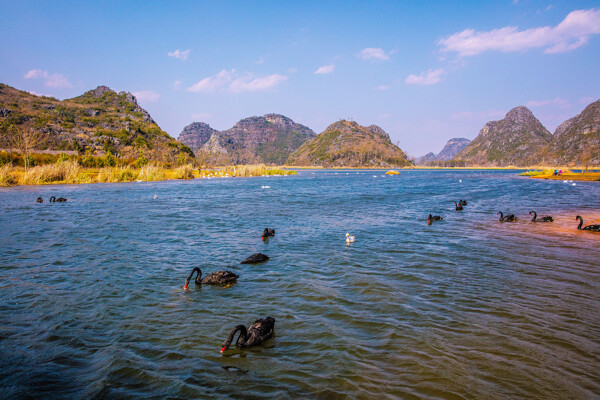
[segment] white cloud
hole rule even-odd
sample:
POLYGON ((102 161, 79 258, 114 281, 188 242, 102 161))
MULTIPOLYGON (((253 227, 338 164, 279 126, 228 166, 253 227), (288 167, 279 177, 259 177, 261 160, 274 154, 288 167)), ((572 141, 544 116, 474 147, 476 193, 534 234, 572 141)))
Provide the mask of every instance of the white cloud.
POLYGON ((70 88, 73 86, 66 77, 59 73, 49 74, 47 70, 34 69, 27 72, 24 76, 25 79, 45 79, 44 85, 47 87, 58 88, 70 88))
POLYGON ((186 61, 189 56, 190 52, 191 54, 191 49, 189 49, 184 51, 177 49, 177 50, 170 52, 168 52, 168 56, 171 57, 178 58, 176 59, 181 59, 182 61, 186 61))
POLYGON ((579 48, 587 43, 590 35, 600 34, 600 9, 574 10, 566 16, 564 20, 554 27, 547 26, 528 29, 519 31, 517 27, 505 27, 488 31, 476 31, 472 29, 468 29, 445 38, 438 40, 437 44, 442 46, 442 52, 456 52, 460 56, 472 56, 491 50, 507 52, 522 51, 535 48, 545 48, 544 52, 549 54, 567 52, 579 48))
POLYGON ((453 113, 451 117, 455 120, 475 120, 500 118, 505 116, 506 112, 501 110, 491 109, 492 110, 475 111, 477 112, 465 111, 461 112, 453 113))
POLYGON ((212 118, 212 114, 205 112, 198 112, 200 113, 196 113, 192 114, 192 120, 196 121, 199 120, 208 120, 212 118))
POLYGON ((327 74, 331 73, 335 70, 335 66, 332 64, 328 64, 330 65, 325 65, 318 68, 314 73, 315 74, 327 74))
POLYGON ((422 72, 420 75, 416 75, 412 74, 407 77, 405 81, 406 84, 429 85, 435 84, 441 81, 441 76, 446 73, 444 69, 440 69, 432 70, 431 69, 426 72, 422 72))
POLYGON ((152 102, 156 101, 160 98, 160 94, 157 93, 153 91, 138 91, 133 93, 133 94, 137 99, 138 100, 148 102, 152 102))
POLYGON ((596 98, 589 96, 585 97, 584 97, 579 100, 579 103, 584 104, 589 104, 597 100, 596 98))
POLYGON ((188 88, 187 90, 193 92, 210 92, 227 88, 232 92, 239 93, 239 92, 258 91, 266 90, 273 87, 286 80, 287 77, 279 74, 275 74, 264 76, 255 76, 251 73, 247 73, 242 76, 236 73, 235 69, 229 70, 224 69, 214 76, 205 78, 188 88))
POLYGON ((560 108, 566 108, 570 107, 569 101, 560 97, 556 98, 551 100, 530 101, 525 104, 527 108, 528 107, 534 108, 538 107, 542 107, 550 105, 556 106, 560 108))
POLYGON ((384 85, 380 85, 375 88, 380 91, 385 91, 390 89, 391 87, 392 86, 384 85))
POLYGON ((182 82, 179 80, 175 80, 173 84, 173 87, 177 88, 180 87, 180 86, 182 82))
POLYGON ((291 74, 293 74, 299 71, 298 70, 298 69, 294 67, 289 67, 291 68, 288 68, 287 72, 291 74))
POLYGON ((235 69, 228 71, 225 68, 216 75, 211 77, 207 77, 198 82, 187 89, 188 91, 193 92, 209 92, 214 91, 223 87, 229 84, 232 80, 235 73, 235 69))
POLYGON ((232 81, 229 87, 231 91, 236 92, 241 92, 250 91, 252 92, 265 90, 273 87, 286 80, 288 77, 278 74, 274 74, 262 77, 255 77, 251 74, 247 74, 246 76, 238 78, 232 81))
POLYGON ((374 59, 377 60, 389 60, 389 57, 382 48, 366 48, 362 50, 355 56, 364 60, 374 59))

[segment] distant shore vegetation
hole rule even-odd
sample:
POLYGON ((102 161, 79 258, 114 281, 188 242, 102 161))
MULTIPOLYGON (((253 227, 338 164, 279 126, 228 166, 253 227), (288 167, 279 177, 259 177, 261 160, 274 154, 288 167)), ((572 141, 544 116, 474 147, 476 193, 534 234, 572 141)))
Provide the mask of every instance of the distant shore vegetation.
POLYGON ((230 177, 241 177, 287 175, 297 174, 293 170, 263 165, 242 165, 219 167, 189 163, 189 158, 183 158, 176 164, 151 162, 142 154, 136 159, 122 159, 115 157, 109 152, 105 156, 82 155, 30 153, 26 159, 22 154, 14 152, 0 151, 0 186, 56 184, 82 184, 89 183, 159 181, 171 179, 184 179, 230 177))

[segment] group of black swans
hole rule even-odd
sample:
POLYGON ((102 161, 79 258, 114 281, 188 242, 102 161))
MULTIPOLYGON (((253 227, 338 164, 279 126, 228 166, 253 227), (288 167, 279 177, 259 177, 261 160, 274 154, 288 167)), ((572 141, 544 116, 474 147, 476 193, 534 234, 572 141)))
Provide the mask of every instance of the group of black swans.
MULTIPOLYGON (((236 344, 240 348, 245 348, 261 344, 273 336, 274 330, 275 319, 269 316, 264 319, 259 319, 246 329, 245 325, 237 325, 231 332, 220 350, 221 353, 225 352, 230 346, 236 333, 240 331, 236 344)), ((190 282, 194 274, 197 274, 194 283, 197 285, 207 284, 220 285, 229 285, 237 281, 238 275, 228 270, 224 270, 211 273, 202 278, 202 272, 200 268, 195 267, 186 279, 183 289, 187 291, 190 282)), ((266 261, 270 258, 262 253, 256 253, 243 260, 240 264, 253 264, 266 261)), ((265 228, 262 235, 262 240, 264 241, 271 237, 275 236, 275 230, 270 228, 265 228)))
MULTIPOLYGON (((222 353, 226 351, 230 346, 237 332, 240 332, 236 344, 240 348, 245 348, 261 344, 270 338, 274 335, 274 329, 275 319, 269 316, 263 319, 258 319, 251 325, 247 328, 243 325, 237 325, 229 334, 220 351, 222 353)), ((192 277, 197 274, 194 283, 197 285, 207 284, 218 285, 229 285, 237 281, 238 275, 230 271, 224 270, 210 273, 203 278, 201 268, 195 267, 186 279, 183 289, 187 290, 192 277)), ((266 261, 270 258, 262 253, 256 253, 241 261, 241 264, 252 264, 266 261)), ((590 225, 583 227, 583 221, 582 217, 578 215, 575 219, 581 221, 576 229, 596 232, 600 232, 600 225, 590 225)), ((538 217, 536 211, 530 211, 529 215, 533 215, 532 222, 553 222, 552 216, 544 216, 538 217)), ((498 213, 500 222, 517 222, 517 217, 513 214, 505 215, 500 211, 498 213)), ((261 236, 263 241, 275 236, 275 230, 270 228, 265 228, 261 236)), ((429 214, 426 224, 431 225, 433 221, 443 221, 441 216, 429 214)), ((454 202, 456 211, 462 211, 467 204, 467 201, 461 199, 458 203, 454 202)), ((66 202, 67 198, 51 196, 48 202, 66 202)), ((38 196, 37 203, 43 203, 43 198, 38 196)))
MULTIPOLYGON (((49 202, 66 202, 67 200, 66 198, 60 197, 58 199, 54 196, 52 196, 51 198, 50 196, 49 202)), ((38 203, 42 203, 44 202, 42 197, 38 197, 36 201, 38 203)))
MULTIPOLYGON (((583 221, 582 217, 578 215, 575 219, 580 221, 577 229, 582 230, 594 232, 600 232, 600 224, 590 225, 583 227, 583 221)), ((553 222, 554 220, 552 216, 542 216, 538 217, 537 213, 534 211, 529 211, 529 216, 534 215, 530 222, 540 222, 542 223, 553 222)), ((504 215, 500 210, 496 215, 499 216, 499 222, 516 222, 518 218, 513 214, 504 215)), ((441 221, 444 219, 440 216, 429 214, 427 220, 427 224, 430 225, 435 221, 441 221)), ((456 211, 462 211, 467 204, 467 201, 461 199, 458 203, 454 202, 456 211)))

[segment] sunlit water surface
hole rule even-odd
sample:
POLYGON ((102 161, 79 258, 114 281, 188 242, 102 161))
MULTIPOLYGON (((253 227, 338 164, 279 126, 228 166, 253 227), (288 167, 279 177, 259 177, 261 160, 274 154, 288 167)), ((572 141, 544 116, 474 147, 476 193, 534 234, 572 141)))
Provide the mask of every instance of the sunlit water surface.
POLYGON ((258 398, 277 397, 343 398, 588 399, 600 397, 600 234, 576 231, 575 215, 582 215, 586 223, 600 223, 600 184, 526 179, 513 172, 465 171, 404 171, 398 176, 384 176, 382 171, 300 171, 297 176, 66 186, 20 187, 0 190, 0 398, 258 398), (232 327, 268 316, 276 318, 276 336, 259 347, 218 352, 232 327), (232 287, 195 287, 182 291, 185 276, 197 265, 206 273, 227 268, 241 276, 232 287), (272 259, 260 265, 239 265, 240 260, 255 252, 267 253, 272 259), (553 224, 534 224, 526 217, 530 209, 556 218, 553 224), (35 204, 36 197, 67 196, 67 204, 35 204), (516 214, 520 219, 514 224, 497 222, 496 211, 516 214), (276 228, 276 237, 264 243, 259 237, 264 227, 276 228), (429 213, 443 215, 444 221, 428 226, 425 220, 429 213), (453 202, 460 198, 469 200, 464 212, 455 212, 453 202), (356 235, 356 243, 346 245, 345 233, 356 235))

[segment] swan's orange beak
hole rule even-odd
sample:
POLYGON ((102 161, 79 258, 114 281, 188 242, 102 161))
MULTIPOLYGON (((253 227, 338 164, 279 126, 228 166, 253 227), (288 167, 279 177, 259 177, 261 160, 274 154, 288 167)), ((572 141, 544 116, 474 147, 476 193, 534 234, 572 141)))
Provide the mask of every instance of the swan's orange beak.
POLYGON ((226 347, 224 346, 220 349, 220 353, 223 353, 226 349, 226 347))
POLYGON ((262 240, 264 241, 266 239, 265 236, 262 236, 262 240))
POLYGON ((188 284, 186 283, 183 288, 185 290, 187 290, 188 286, 188 284))

